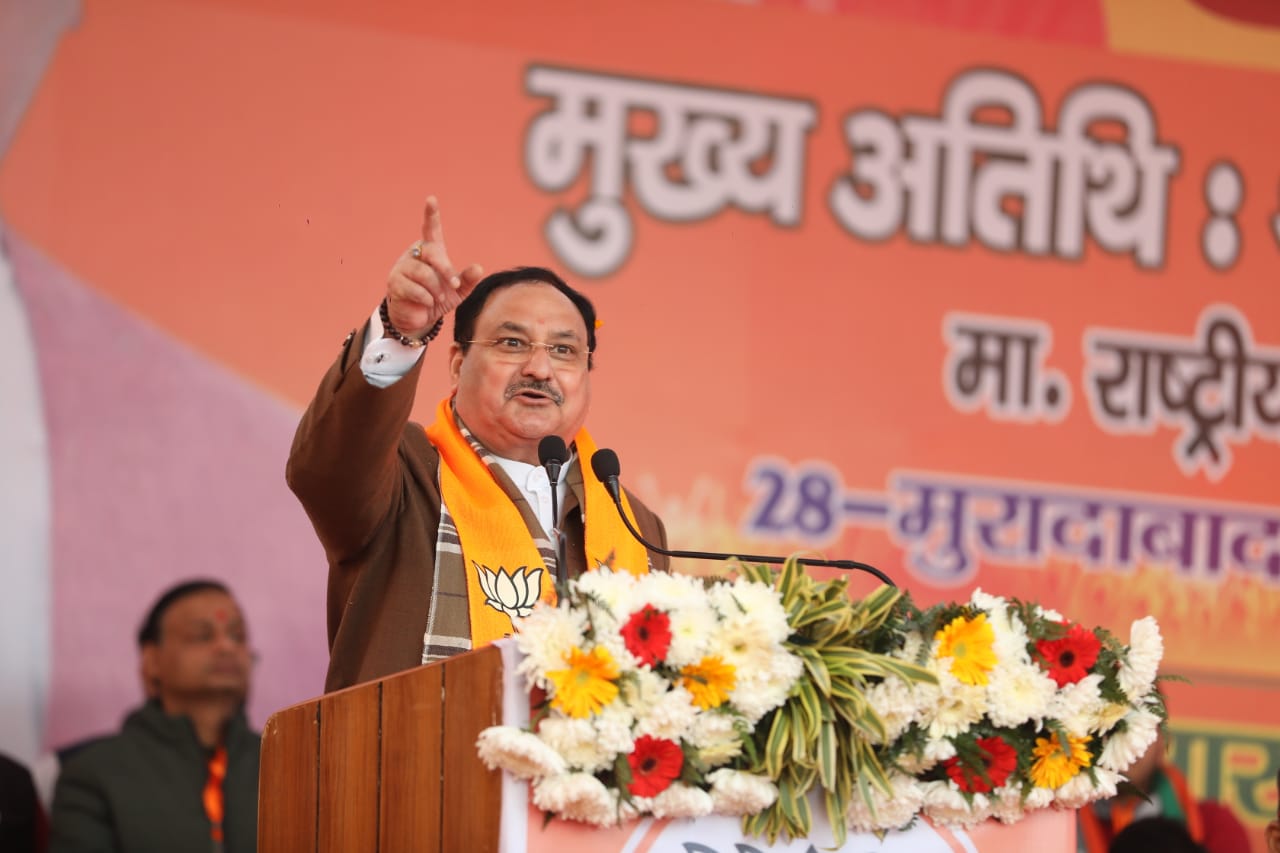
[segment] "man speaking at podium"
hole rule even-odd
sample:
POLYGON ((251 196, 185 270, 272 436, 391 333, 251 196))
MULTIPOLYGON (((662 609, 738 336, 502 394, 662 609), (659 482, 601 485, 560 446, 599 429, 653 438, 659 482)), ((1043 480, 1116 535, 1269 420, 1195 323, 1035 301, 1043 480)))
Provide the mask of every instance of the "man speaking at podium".
MULTIPOLYGON (((421 237, 398 258, 388 276, 384 301, 363 329, 351 332, 299 424, 286 470, 287 481, 309 515, 327 554, 330 663, 324 689, 334 690, 479 647, 512 632, 511 615, 526 615, 536 599, 554 600, 557 527, 562 536, 568 577, 603 564, 635 572, 666 568, 666 558, 649 554, 627 531, 603 485, 582 473, 596 447, 585 429, 596 340, 596 316, 591 302, 547 269, 521 268, 485 276, 476 264, 457 272, 447 254, 438 202, 427 199, 421 237), (425 427, 409 420, 423 359, 451 312, 455 316, 447 360, 452 392, 436 406, 434 422, 425 427), (571 449, 556 488, 560 519, 553 518, 550 476, 539 460, 539 443, 548 436, 559 436, 571 449)), ((647 540, 667 545, 662 522, 633 496, 624 493, 624 505, 647 540)))

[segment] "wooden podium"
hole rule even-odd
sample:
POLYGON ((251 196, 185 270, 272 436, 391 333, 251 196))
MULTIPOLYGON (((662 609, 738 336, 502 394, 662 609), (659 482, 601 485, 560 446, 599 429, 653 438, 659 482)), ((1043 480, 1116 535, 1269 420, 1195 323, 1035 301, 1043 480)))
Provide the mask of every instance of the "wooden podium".
MULTIPOLYGON (((483 728, 502 723, 504 683, 516 684, 515 674, 504 675, 503 650, 492 646, 321 697, 272 714, 263 733, 259 803, 258 850, 262 853, 473 853, 498 853, 504 774, 486 769, 477 757, 475 742, 483 728)), ((568 821, 554 821, 543 827, 541 815, 522 798, 508 806, 527 818, 514 835, 527 841, 529 853, 615 853, 636 848, 653 850, 734 849, 747 842, 758 849, 770 848, 758 839, 742 839, 737 818, 714 816, 693 821, 644 821, 606 830, 568 821)), ((893 850, 930 851, 977 850, 987 853, 1034 850, 1044 853, 1075 853, 1074 812, 1044 809, 1009 827, 990 820, 966 833, 920 823, 894 840, 893 850)), ((853 835, 842 851, 879 850, 883 838, 853 835)), ((814 837, 830 838, 829 826, 814 837)))
POLYGON ((273 714, 266 723, 262 738, 258 840, 259 853, 377 853, 381 851, 498 851, 501 773, 487 770, 477 758, 475 742, 482 729, 501 722, 502 668, 500 652, 490 647, 320 697, 273 714))

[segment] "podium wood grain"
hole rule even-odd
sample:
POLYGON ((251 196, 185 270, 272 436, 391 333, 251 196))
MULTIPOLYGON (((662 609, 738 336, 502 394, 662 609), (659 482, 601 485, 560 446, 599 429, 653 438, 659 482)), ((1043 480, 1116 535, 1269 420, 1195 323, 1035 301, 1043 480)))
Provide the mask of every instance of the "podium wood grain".
POLYGON ((403 851, 497 851, 501 777, 477 761, 474 743, 480 731, 501 719, 501 657, 495 649, 487 648, 323 696, 273 714, 264 729, 259 807, 258 850, 262 853, 399 853, 403 851))

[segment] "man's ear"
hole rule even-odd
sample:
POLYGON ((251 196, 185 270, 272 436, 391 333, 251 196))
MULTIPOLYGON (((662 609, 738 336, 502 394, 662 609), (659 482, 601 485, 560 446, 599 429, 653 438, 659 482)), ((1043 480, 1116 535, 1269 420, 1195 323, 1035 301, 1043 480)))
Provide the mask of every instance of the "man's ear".
POLYGON ((159 698, 160 676, 159 651, 157 644, 149 643, 142 646, 140 660, 140 672, 144 693, 147 699, 159 698))
POLYGON ((1280 853, 1280 818, 1270 822, 1266 828, 1266 833, 1267 849, 1268 853, 1280 853))
POLYGON ((457 391, 462 363, 465 356, 462 346, 456 341, 450 344, 450 371, 451 391, 457 391))

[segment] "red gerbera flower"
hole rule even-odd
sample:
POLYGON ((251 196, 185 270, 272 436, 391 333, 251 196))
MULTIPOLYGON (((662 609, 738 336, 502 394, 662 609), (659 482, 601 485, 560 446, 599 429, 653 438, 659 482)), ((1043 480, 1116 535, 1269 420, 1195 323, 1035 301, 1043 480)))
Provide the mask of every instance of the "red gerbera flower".
POLYGON ((645 605, 642 609, 633 614, 620 631, 627 650, 641 662, 652 666, 662 662, 669 649, 672 638, 670 627, 670 619, 667 614, 649 605, 645 605))
POLYGON ((1055 640, 1039 640, 1035 646, 1047 665, 1048 673, 1060 687, 1076 683, 1083 679, 1096 661, 1100 650, 1101 644, 1095 634, 1078 624, 1073 624, 1069 628, 1065 636, 1055 640))
POLYGON ((953 757, 944 761, 944 767, 949 777, 963 792, 985 793, 1002 786, 1017 767, 1017 750, 998 736, 978 739, 977 744, 983 756, 983 765, 986 777, 977 769, 964 765, 958 757, 953 757))
POLYGON ((684 758, 682 750, 676 742, 645 735, 636 739, 633 752, 627 758, 632 774, 632 780, 628 787, 631 794, 638 797, 652 797, 666 789, 681 774, 684 758))

